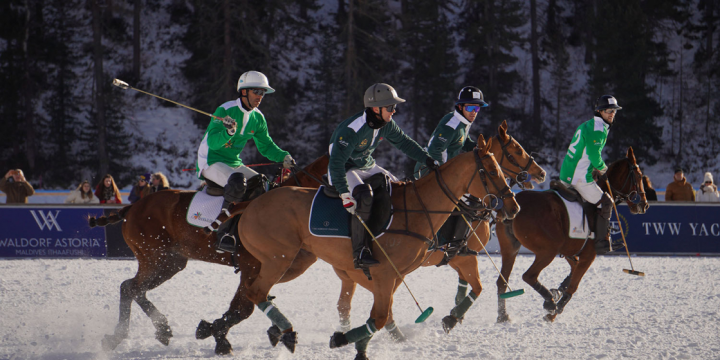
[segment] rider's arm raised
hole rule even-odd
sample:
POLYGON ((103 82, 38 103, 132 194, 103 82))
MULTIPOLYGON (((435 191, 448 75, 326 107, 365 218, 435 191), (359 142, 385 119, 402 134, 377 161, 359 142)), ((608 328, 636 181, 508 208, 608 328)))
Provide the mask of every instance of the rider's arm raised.
POLYGON ((227 133, 227 128, 223 124, 218 118, 222 118, 228 115, 223 107, 218 107, 218 108, 213 115, 219 117, 217 118, 213 118, 210 122, 207 133, 207 143, 209 148, 213 150, 217 150, 223 148, 228 141, 233 137, 227 133))
POLYGON ((253 137, 257 148, 260 154, 272 161, 277 162, 282 162, 287 154, 289 156, 289 152, 280 149, 273 141, 268 132, 267 123, 263 115, 258 112, 257 114, 253 114, 256 118, 257 122, 257 126, 253 137))

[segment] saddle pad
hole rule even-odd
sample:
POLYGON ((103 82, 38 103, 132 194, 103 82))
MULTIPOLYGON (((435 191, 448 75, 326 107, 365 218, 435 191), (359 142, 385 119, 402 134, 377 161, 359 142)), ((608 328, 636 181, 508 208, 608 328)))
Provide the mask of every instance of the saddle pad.
POLYGON ((199 227, 206 227, 214 221, 220 213, 223 201, 223 196, 210 196, 204 190, 197 192, 192 199, 187 212, 186 219, 189 224, 199 227))
POLYGON ((570 238, 581 239, 587 239, 590 232, 589 229, 589 225, 586 217, 583 217, 583 213, 582 204, 575 202, 569 202, 561 196, 555 191, 553 191, 564 203, 567 211, 570 225, 568 234, 570 238))
MULTIPOLYGON (((328 197, 323 190, 323 185, 317 191, 312 203, 308 225, 310 233, 315 236, 322 237, 339 237, 350 238, 350 227, 351 215, 344 209, 341 199, 328 197)), ((388 222, 382 229, 387 229, 392 222, 392 215, 388 222)), ((384 233, 379 233, 376 237, 381 237, 384 233)))

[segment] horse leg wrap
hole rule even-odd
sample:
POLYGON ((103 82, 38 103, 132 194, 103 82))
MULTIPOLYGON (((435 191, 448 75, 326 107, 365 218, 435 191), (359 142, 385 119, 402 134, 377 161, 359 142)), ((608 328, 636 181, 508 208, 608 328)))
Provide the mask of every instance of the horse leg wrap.
POLYGON ((465 297, 467 296, 468 286, 468 282, 464 280, 460 279, 459 280, 459 281, 457 293, 455 298, 455 302, 456 306, 460 304, 465 297))
POLYGON ((398 342, 402 342, 406 341, 406 339, 404 335, 397 325, 396 325, 394 321, 393 321, 386 324, 385 329, 389 332, 391 337, 393 341, 398 342))
POLYGON ((563 312, 565 305, 569 302, 573 295, 566 292, 564 292, 561 298, 557 304, 557 314, 559 314, 563 312))
POLYGON ((458 305, 451 310, 451 315, 458 319, 462 319, 467 311, 472 305, 477 298, 477 296, 471 291, 458 305))
POLYGON ((369 336, 356 342, 355 343, 355 347, 359 355, 360 354, 365 354, 370 340, 371 340, 372 336, 372 335, 369 336))
POLYGON ((538 281, 531 287, 535 290, 545 299, 543 306, 543 308, 549 312, 549 313, 554 314, 557 308, 557 306, 550 291, 538 281))
POLYGON ((257 306, 271 321, 275 325, 283 332, 287 330, 292 328, 292 325, 289 321, 275 306, 271 301, 267 301, 259 304, 257 306))
POLYGON ((351 330, 345 334, 346 340, 347 338, 348 343, 355 343, 367 338, 371 337, 374 333, 378 331, 375 325, 375 319, 369 319, 365 324, 361 326, 351 330))
POLYGON ((501 323, 510 321, 509 315, 507 314, 506 307, 506 299, 504 299, 498 296, 498 312, 497 323, 501 323))

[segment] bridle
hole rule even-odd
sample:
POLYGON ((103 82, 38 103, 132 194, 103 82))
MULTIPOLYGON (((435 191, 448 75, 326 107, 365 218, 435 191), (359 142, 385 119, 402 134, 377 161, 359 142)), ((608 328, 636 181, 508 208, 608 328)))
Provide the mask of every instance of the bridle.
POLYGON ((528 154, 529 160, 525 167, 521 166, 514 157, 507 149, 509 145, 514 142, 512 136, 509 136, 509 140, 507 143, 503 144, 498 134, 496 137, 501 145, 502 155, 498 163, 505 174, 510 174, 514 175, 514 178, 510 178, 510 186, 513 186, 516 182, 521 189, 525 189, 523 183, 529 180, 529 175, 528 171, 534 162, 534 158, 528 154), (521 170, 520 172, 516 172, 502 165, 506 157, 508 162, 521 170))
POLYGON ((630 162, 629 158, 622 159, 628 162, 629 172, 624 181, 620 189, 625 189, 629 183, 631 184, 629 193, 622 192, 611 184, 610 184, 613 194, 615 198, 613 199, 616 203, 621 201, 625 201, 629 203, 638 204, 641 199, 641 195, 645 195, 645 192, 640 190, 637 185, 638 179, 635 170, 639 169, 639 166, 630 162))

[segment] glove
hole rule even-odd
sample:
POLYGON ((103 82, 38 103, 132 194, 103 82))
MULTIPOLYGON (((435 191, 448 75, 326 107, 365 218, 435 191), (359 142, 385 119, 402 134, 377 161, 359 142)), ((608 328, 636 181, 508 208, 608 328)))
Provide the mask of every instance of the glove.
POLYGON ((343 202, 343 207, 351 214, 355 214, 356 206, 356 201, 352 196, 350 193, 344 193, 340 195, 340 196, 343 202))
POLYGON ((292 157, 290 154, 286 155, 283 161, 283 168, 288 169, 289 169, 295 166, 295 161, 292 157))
POLYGON ((432 170, 436 170, 438 169, 440 165, 439 162, 430 157, 427 157, 425 161, 425 164, 428 169, 432 170))
POLYGON ((607 178, 605 174, 607 170, 607 166, 604 170, 593 169, 592 174, 592 176, 595 181, 605 182, 605 181, 607 178))
POLYGON ((232 136, 234 135, 237 129, 237 122, 232 118, 228 116, 227 116, 223 118, 222 119, 223 125, 225 126, 229 135, 232 136))

